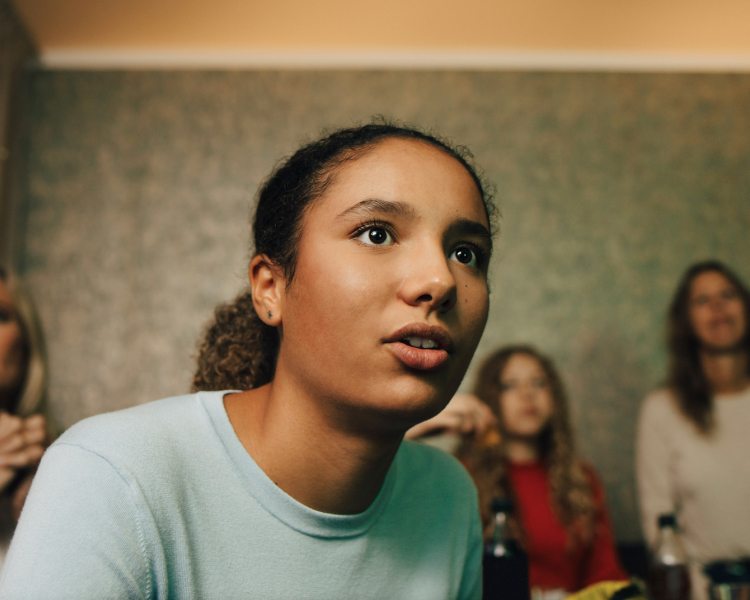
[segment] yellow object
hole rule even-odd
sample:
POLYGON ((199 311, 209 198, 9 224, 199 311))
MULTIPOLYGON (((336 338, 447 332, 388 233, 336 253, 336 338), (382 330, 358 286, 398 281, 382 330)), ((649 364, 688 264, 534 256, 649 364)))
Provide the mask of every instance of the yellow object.
MULTIPOLYGON (((631 585, 631 581, 606 581, 591 585, 573 594, 566 596, 566 600, 609 600, 620 590, 631 585)), ((633 596, 628 595, 629 598, 640 598, 645 599, 645 595, 633 596)))

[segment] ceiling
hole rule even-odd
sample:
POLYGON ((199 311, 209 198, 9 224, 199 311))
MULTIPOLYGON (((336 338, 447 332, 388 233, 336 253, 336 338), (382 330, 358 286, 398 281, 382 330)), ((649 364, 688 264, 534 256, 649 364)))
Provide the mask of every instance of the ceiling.
POLYGON ((168 63, 252 63, 275 62, 365 64, 381 62, 444 63, 522 63, 535 60, 637 64, 698 66, 750 70, 750 3, 745 0, 680 0, 462 0, 380 0, 376 3, 347 0, 290 0, 256 1, 228 0, 11 0, 39 49, 42 60, 53 67, 69 64, 168 63))

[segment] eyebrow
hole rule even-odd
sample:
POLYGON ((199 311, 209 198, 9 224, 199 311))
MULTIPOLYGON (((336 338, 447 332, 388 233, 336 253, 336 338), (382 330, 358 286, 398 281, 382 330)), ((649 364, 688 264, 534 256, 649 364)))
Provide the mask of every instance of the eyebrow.
POLYGON ((493 248, 493 238, 488 228, 484 225, 474 220, 461 218, 453 222, 448 229, 447 234, 449 236, 457 236, 472 235, 480 237, 490 250, 490 252, 493 248))
POLYGON ((367 216, 376 213, 382 213, 410 218, 416 218, 416 211, 409 205, 403 202, 395 201, 391 201, 375 198, 370 198, 361 201, 340 213, 336 218, 342 218, 352 216, 367 216))
MULTIPOLYGON (((417 215, 415 209, 407 203, 398 201, 391 201, 375 198, 370 198, 361 201, 338 214, 336 219, 354 216, 366 217, 375 214, 386 214, 414 219, 417 215)), ((483 239, 491 251, 493 245, 492 236, 488 228, 481 223, 471 219, 459 218, 450 225, 446 233, 447 236, 475 235, 483 239)))

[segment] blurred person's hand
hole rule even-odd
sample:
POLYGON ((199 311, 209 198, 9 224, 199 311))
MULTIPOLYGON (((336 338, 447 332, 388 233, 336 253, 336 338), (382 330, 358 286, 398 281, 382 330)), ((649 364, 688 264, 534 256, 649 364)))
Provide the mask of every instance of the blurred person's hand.
POLYGON ((473 394, 458 393, 451 400, 445 408, 435 416, 414 426, 407 431, 405 437, 409 439, 415 439, 429 435, 448 433, 463 435, 472 435, 480 437, 496 426, 496 419, 489 407, 473 394))
POLYGON ((39 463, 44 452, 48 441, 46 422, 44 416, 38 414, 27 417, 20 417, 4 412, 0 412, 0 495, 10 491, 12 495, 12 506, 16 517, 19 513, 29 489, 34 470, 39 463))

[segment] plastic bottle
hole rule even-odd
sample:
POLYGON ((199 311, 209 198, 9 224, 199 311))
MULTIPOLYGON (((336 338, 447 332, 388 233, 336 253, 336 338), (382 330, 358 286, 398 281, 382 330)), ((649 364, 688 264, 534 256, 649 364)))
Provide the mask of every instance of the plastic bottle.
POLYGON ((651 561, 648 585, 651 599, 656 600, 690 600, 690 582, 687 558, 677 528, 677 520, 673 513, 659 515, 658 520, 659 530, 651 561))
POLYGON ((513 508, 512 502, 507 499, 494 499, 491 508, 494 518, 494 527, 492 540, 486 544, 484 552, 484 600, 529 600, 530 596, 528 573, 528 560, 526 554, 511 534, 508 525, 508 518, 513 508))

